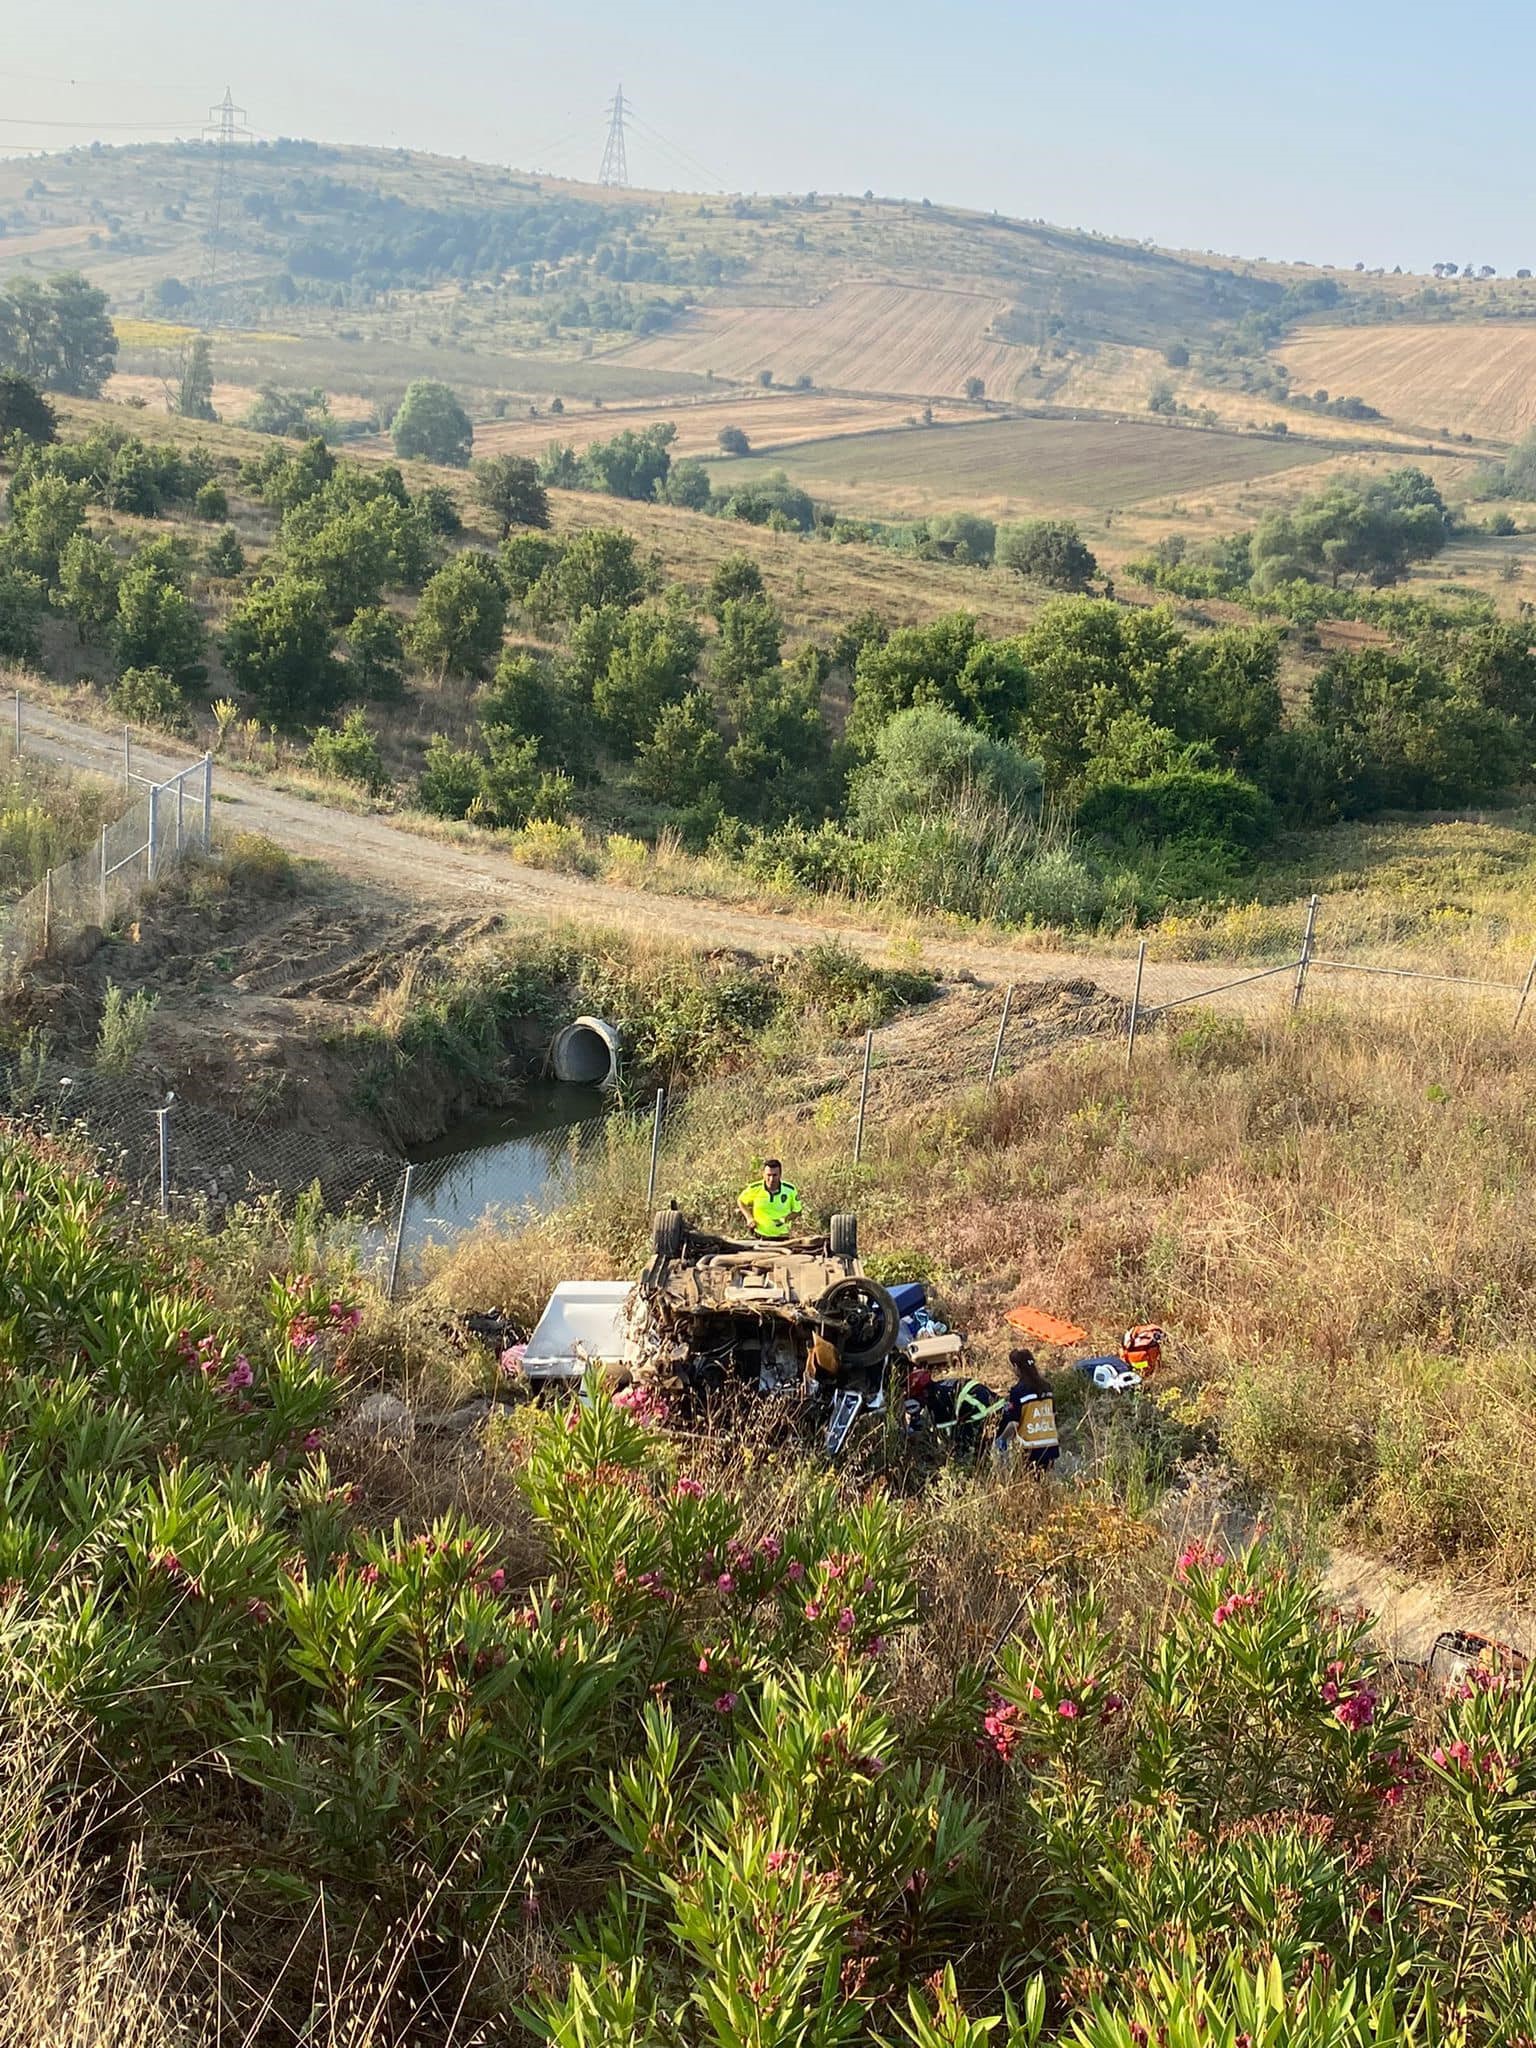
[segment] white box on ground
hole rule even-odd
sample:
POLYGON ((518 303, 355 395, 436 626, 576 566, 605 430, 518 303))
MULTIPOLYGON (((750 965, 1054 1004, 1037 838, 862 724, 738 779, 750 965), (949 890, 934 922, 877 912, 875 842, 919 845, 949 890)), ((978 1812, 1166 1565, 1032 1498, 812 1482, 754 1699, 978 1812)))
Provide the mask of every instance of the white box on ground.
POLYGON ((629 1333, 627 1309, 634 1286, 630 1281, 571 1281, 559 1282, 526 1346, 521 1370, 531 1378, 580 1379, 589 1364, 614 1365, 633 1362, 636 1352, 629 1333))

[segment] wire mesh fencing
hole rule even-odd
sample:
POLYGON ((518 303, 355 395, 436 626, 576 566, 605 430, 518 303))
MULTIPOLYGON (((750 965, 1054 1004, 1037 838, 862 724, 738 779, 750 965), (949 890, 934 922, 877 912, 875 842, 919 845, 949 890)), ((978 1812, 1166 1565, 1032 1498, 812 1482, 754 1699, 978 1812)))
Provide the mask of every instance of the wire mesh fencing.
MULTIPOLYGON (((50 867, 42 881, 0 912, 0 993, 11 990, 32 961, 59 950, 66 955, 71 942, 88 930, 105 930, 137 904, 148 887, 191 853, 208 854, 212 837, 212 760, 207 756, 161 783, 142 783, 137 796, 128 796, 121 814, 103 826, 97 843, 71 859, 50 867)), ((124 783, 129 790, 141 780, 127 771, 124 783)))

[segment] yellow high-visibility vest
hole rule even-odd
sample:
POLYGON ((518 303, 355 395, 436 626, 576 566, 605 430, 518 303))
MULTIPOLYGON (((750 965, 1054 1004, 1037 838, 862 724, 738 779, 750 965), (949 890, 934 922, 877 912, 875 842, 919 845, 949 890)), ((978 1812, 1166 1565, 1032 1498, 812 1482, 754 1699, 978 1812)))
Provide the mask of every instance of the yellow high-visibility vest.
POLYGON ((790 1183, 783 1183, 771 1193, 760 1179, 744 1189, 740 1199, 750 1210, 754 1232, 762 1238, 781 1239, 791 1236, 791 1220, 804 1212, 797 1191, 790 1183))

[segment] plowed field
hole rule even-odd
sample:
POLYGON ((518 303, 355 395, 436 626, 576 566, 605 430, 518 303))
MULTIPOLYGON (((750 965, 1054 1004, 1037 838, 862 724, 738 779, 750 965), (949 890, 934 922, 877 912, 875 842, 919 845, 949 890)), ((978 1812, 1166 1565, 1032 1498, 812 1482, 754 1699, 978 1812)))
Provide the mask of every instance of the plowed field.
POLYGON ((1167 495, 1256 477, 1321 460, 1327 451, 1296 441, 1164 427, 1151 423, 1022 418, 824 440, 763 460, 733 458, 715 467, 717 488, 728 488, 771 467, 783 467, 797 483, 841 509, 905 515, 937 509, 969 509, 1002 516, 1041 511, 1097 512, 1167 495))
POLYGON ((1536 320, 1411 326, 1317 328, 1277 350, 1299 389, 1327 389, 1333 397, 1359 396, 1398 423, 1434 430, 1441 428, 1512 442, 1536 424, 1536 320))
POLYGON ((782 384, 808 374, 820 387, 919 396, 960 396, 969 376, 981 376, 991 397, 1008 398, 1029 357, 1026 351, 988 335, 1006 303, 994 296, 918 286, 859 283, 840 286, 812 305, 725 307, 699 311, 673 328, 626 348, 616 360, 641 366, 686 370, 750 382, 766 369, 782 384))

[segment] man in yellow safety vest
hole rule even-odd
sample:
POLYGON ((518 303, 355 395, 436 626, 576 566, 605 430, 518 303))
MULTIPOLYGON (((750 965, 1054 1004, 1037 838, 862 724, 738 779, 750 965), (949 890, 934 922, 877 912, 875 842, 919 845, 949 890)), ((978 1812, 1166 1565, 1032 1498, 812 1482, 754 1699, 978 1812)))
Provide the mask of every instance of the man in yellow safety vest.
POLYGON ((781 1161, 767 1158, 763 1164, 761 1178, 747 1186, 738 1197, 738 1205, 754 1236, 766 1241, 782 1241, 794 1235, 794 1221, 803 1215, 803 1208, 796 1187, 783 1181, 781 1161))

